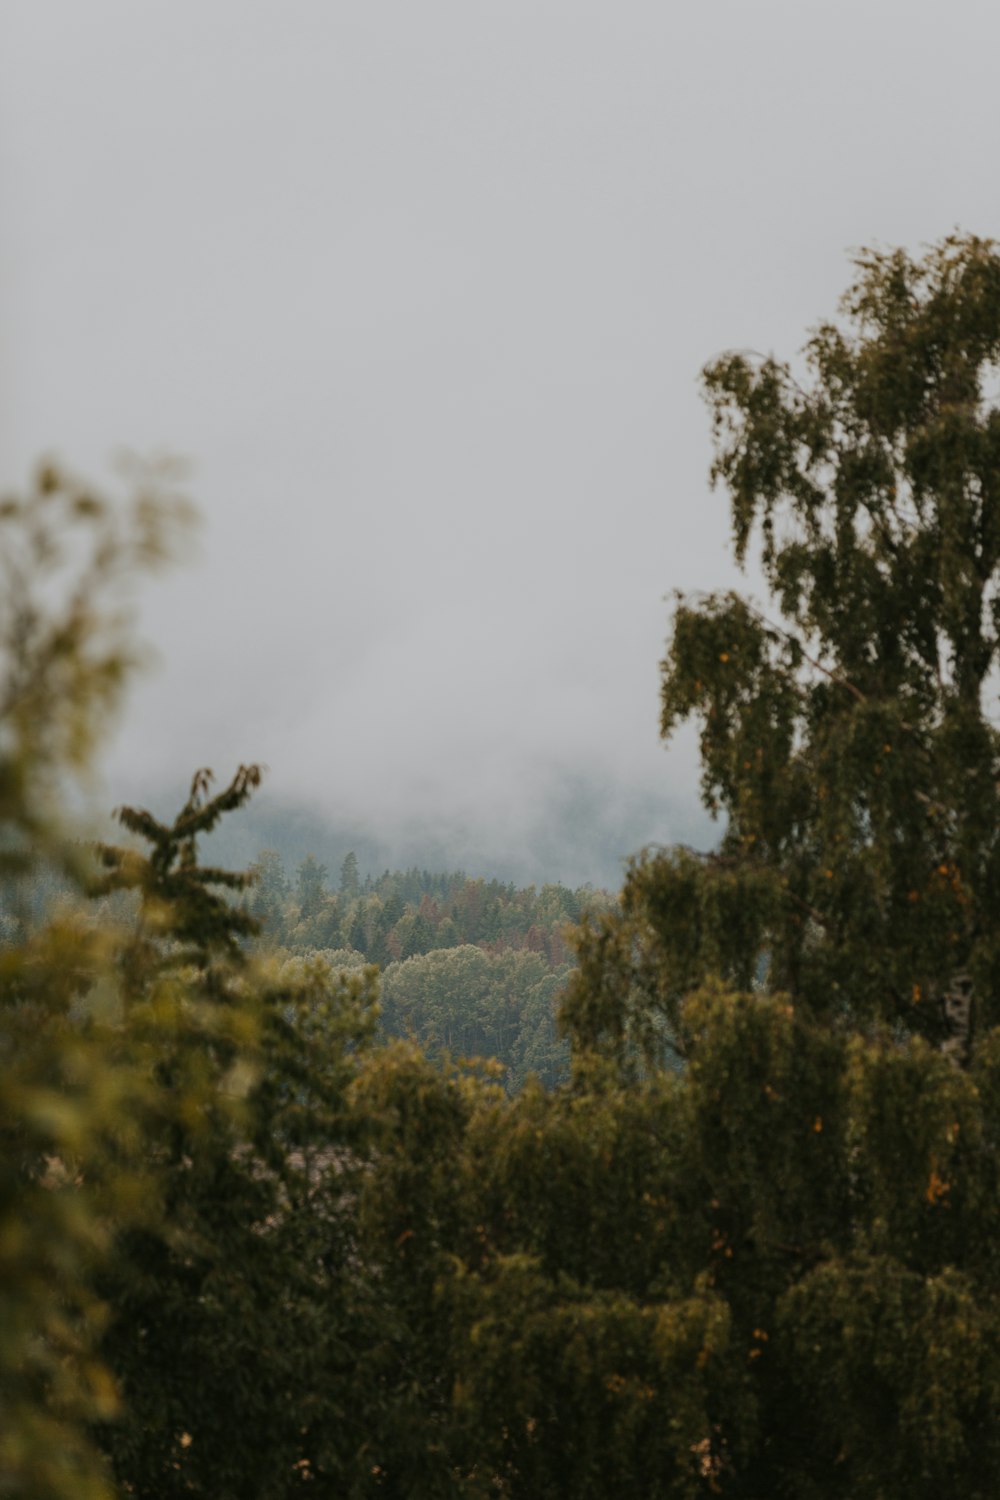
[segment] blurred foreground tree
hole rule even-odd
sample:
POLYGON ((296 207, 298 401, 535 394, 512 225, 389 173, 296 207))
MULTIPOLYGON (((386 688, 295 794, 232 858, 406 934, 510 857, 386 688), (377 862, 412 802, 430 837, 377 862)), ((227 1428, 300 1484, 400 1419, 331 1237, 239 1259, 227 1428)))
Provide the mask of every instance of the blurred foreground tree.
POLYGON ((158 474, 138 475, 135 502, 126 510, 110 506, 52 466, 44 466, 28 495, 0 502, 0 890, 3 924, 0 952, 0 1492, 40 1500, 106 1496, 103 1467, 86 1437, 86 1421, 110 1414, 118 1405, 114 1382, 95 1352, 105 1314, 94 1292, 94 1273, 109 1250, 111 1222, 141 1212, 143 1175, 133 1121, 149 1100, 149 1081, 122 1052, 103 1004, 115 986, 117 943, 113 931, 94 927, 76 908, 39 918, 30 897, 54 873, 63 887, 79 887, 84 874, 80 845, 69 840, 67 806, 74 782, 85 776, 136 658, 125 603, 133 575, 168 558, 187 510, 158 474), (98 1172, 113 1141, 118 1171, 98 1172))
POLYGON ((44 469, 31 496, 0 507, 0 820, 3 939, 0 958, 0 1491, 25 1500, 106 1500, 116 1477, 128 1494, 281 1496, 316 1473, 339 1474, 362 1439, 337 1434, 346 1381, 327 1378, 362 1338, 348 1335, 351 1299, 330 1297, 356 1247, 343 1206, 358 1172, 345 1091, 375 1022, 373 970, 335 977, 320 963, 286 976, 244 955, 256 922, 235 900, 250 877, 198 864, 198 841, 226 813, 242 806, 260 779, 256 767, 243 767, 225 790, 210 796, 210 773, 196 775, 187 804, 169 825, 129 807, 118 814, 132 842, 99 848, 97 875, 89 845, 69 837, 72 778, 84 776, 135 660, 130 622, 115 601, 138 569, 164 558, 185 508, 161 490, 142 485, 132 511, 123 514, 51 469, 44 469), (121 897, 96 920, 83 895, 121 897), (58 912, 39 910, 41 889, 59 891, 58 912))

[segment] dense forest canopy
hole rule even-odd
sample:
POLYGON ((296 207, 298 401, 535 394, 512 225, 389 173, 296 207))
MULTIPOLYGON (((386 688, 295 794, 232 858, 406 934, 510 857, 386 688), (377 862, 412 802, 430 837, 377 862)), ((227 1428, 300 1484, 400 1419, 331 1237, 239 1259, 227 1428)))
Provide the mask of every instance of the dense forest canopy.
POLYGON ((310 854, 300 863, 291 879, 276 851, 264 849, 250 868, 255 878, 248 908, 260 919, 266 939, 291 948, 350 948, 381 965, 467 942, 493 950, 524 949, 543 954, 550 965, 564 964, 571 953, 566 941, 566 925, 578 922, 584 913, 608 909, 610 897, 588 886, 574 890, 558 884, 520 888, 500 881, 468 878, 464 873, 432 873, 426 870, 386 871, 380 876, 360 878, 354 854, 346 855, 337 883, 331 890, 328 869, 310 854))
POLYGON ((717 850, 649 849, 632 859, 620 899, 414 875, 368 881, 345 859, 335 890, 316 860, 289 875, 268 855, 247 875, 201 864, 203 838, 247 803, 260 774, 247 765, 220 791, 200 772, 175 819, 122 809, 130 839, 90 854, 68 840, 67 779, 85 769, 127 675, 132 643, 112 600, 120 578, 165 552, 170 508, 148 491, 124 514, 50 469, 0 513, 9 586, 0 605, 0 866, 6 916, 0 968, 0 1489, 33 1500, 327 1495, 596 1500, 609 1495, 750 1500, 937 1500, 943 1492, 990 1500, 1000 1491, 1000 1087, 997 653, 1000 648, 1000 255, 991 243, 954 235, 915 259, 901 251, 861 254, 838 321, 818 328, 796 370, 772 358, 727 355, 705 370, 719 482, 730 496, 737 557, 758 544, 771 601, 763 608, 735 594, 678 600, 662 672, 663 733, 692 717, 700 727, 704 800, 726 817, 717 850), (544 1088, 547 1017, 564 955, 549 946, 566 916, 578 921, 558 1022, 568 1053, 566 1080, 544 1088), (17 900, 27 883, 57 869, 78 894, 46 915, 17 900))
POLYGON ((573 967, 569 928, 586 914, 598 915, 612 908, 610 895, 587 886, 574 890, 556 884, 518 889, 512 884, 415 869, 361 878, 354 853, 345 856, 335 890, 327 886, 328 872, 312 855, 304 858, 291 881, 275 850, 261 852, 251 871, 255 879, 246 907, 261 924, 260 945, 289 972, 300 971, 302 963, 319 959, 335 971, 372 963, 380 965, 380 1034, 414 1039, 431 1058, 496 1058, 503 1066, 507 1087, 518 1088, 532 1075, 548 1086, 567 1080, 569 1048, 556 1031, 556 1005, 573 967))

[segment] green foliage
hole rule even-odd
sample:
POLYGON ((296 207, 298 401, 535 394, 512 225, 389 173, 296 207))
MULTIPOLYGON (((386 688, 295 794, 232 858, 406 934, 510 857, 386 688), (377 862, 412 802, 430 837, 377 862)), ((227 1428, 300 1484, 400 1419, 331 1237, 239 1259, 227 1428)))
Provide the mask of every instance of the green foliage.
POLYGON ((709 1410, 716 1363, 728 1345, 728 1320, 724 1303, 707 1293, 659 1309, 616 1292, 598 1292, 564 1278, 554 1284, 529 1257, 516 1256, 497 1262, 487 1273, 457 1286, 455 1295, 468 1327, 455 1402, 467 1428, 477 1484, 469 1493, 512 1493, 538 1497, 577 1496, 594 1500, 609 1494, 696 1496, 706 1492, 706 1479, 714 1476, 709 1410))
POLYGON ((131 808, 119 813, 123 825, 149 842, 150 854, 103 846, 104 885, 140 891, 137 933, 121 967, 135 1034, 141 1016, 161 1002, 165 975, 181 984, 167 1042, 160 1036, 152 1062, 158 1074, 186 1100, 198 1085, 199 1107, 146 1121, 145 1140, 159 1210, 153 1222, 119 1236, 100 1286, 115 1315, 102 1349, 122 1388, 126 1414, 101 1434, 117 1474, 129 1493, 150 1498, 215 1493, 280 1496, 312 1472, 317 1434, 330 1423, 329 1404, 340 1396, 322 1388, 326 1364, 342 1335, 338 1313, 320 1318, 321 1302, 354 1249, 343 1215, 344 1196, 355 1191, 354 1134, 344 1099, 361 1049, 374 1026, 372 970, 335 975, 319 961, 279 976, 274 965, 249 960, 241 945, 257 924, 223 893, 246 889, 249 877, 198 865, 197 842, 225 813, 243 805, 260 778, 256 767, 241 767, 229 788, 209 798, 207 772, 196 775, 189 800, 171 826, 131 808), (225 1431, 242 1433, 239 1444, 220 1444, 225 1431))
POLYGON ((255 881, 246 909, 265 926, 260 947, 287 963, 295 956, 323 955, 333 968, 369 960, 382 968, 382 1028, 384 1035, 412 1037, 433 1056, 494 1056, 504 1064, 509 1087, 518 1089, 532 1073, 552 1087, 568 1077, 568 1046, 555 1032, 555 1011, 572 966, 571 924, 586 912, 603 913, 613 904, 607 893, 586 887, 576 891, 554 884, 523 889, 455 874, 433 875, 425 871, 388 872, 363 884, 349 855, 345 862, 337 896, 324 888, 325 869, 311 855, 300 865, 294 895, 277 854, 263 850, 253 870, 255 881))
POLYGON ((706 795, 730 816, 719 864, 733 861, 781 887, 765 933, 775 984, 808 996, 811 1006, 882 1016, 937 1040, 942 1027, 928 999, 961 966, 975 978, 978 1024, 989 1028, 997 985, 997 734, 988 717, 998 621, 1000 415, 991 391, 1000 350, 1000 259, 987 241, 951 238, 915 263, 902 252, 863 254, 844 306, 848 326, 819 328, 805 352, 812 385, 804 390, 779 363, 727 356, 705 372, 717 443, 714 473, 732 495, 734 538, 741 558, 760 524, 764 573, 784 620, 775 628, 740 601, 726 598, 679 610, 664 673, 663 732, 692 712, 700 719, 706 795))
POLYGON ((555 1035, 555 998, 569 971, 568 966, 554 972, 537 952, 508 950, 492 954, 472 945, 463 945, 388 965, 382 981, 382 1019, 389 1035, 411 1035, 430 1056, 495 1057, 505 1065, 512 1087, 521 1085, 530 1071, 552 1084, 566 1071, 566 1050, 555 1035))
POLYGON ((285 1494, 322 1464, 339 1473, 345 1444, 335 1441, 345 1384, 324 1381, 355 1340, 348 1297, 322 1316, 357 1252, 346 1204, 357 1194, 361 1131, 345 1100, 375 1020, 372 970, 337 977, 319 962, 281 976, 273 963, 248 960, 245 944, 257 925, 240 900, 248 878, 198 864, 197 840, 250 795, 259 773, 249 766, 213 798, 207 772, 196 776, 188 802, 171 825, 126 808, 120 821, 149 848, 101 846, 95 871, 63 834, 68 773, 83 772, 133 658, 127 623, 108 602, 136 564, 161 555, 176 508, 142 493, 132 524, 47 469, 33 497, 3 509, 10 590, 5 602, 0 763, 5 936, 0 967, 0 1489, 25 1500, 106 1500, 115 1475, 129 1494, 285 1494), (105 900, 99 924, 82 906, 82 883, 105 900), (59 890, 62 910, 45 916, 36 897, 44 889, 59 890))
POLYGON ((0 511, 0 877, 6 936, 0 951, 0 1490, 27 1500, 96 1500, 109 1494, 103 1465, 87 1438, 86 1423, 117 1409, 116 1384, 96 1348, 108 1313, 95 1292, 94 1277, 109 1251, 111 1218, 127 1223, 139 1214, 145 1185, 132 1122, 153 1094, 149 1078, 119 1046, 119 1027, 106 1014, 116 986, 118 943, 114 932, 96 929, 76 907, 34 921, 27 889, 57 869, 67 890, 81 879, 80 849, 67 836, 66 798, 73 780, 87 773, 91 756, 135 661, 125 607, 131 573, 166 558, 184 508, 148 475, 136 475, 136 499, 128 510, 115 509, 51 466, 44 466, 26 498, 3 500, 0 511))
POLYGON ((695 1253, 679 1237, 665 1254, 674 1296, 687 1295, 702 1275, 728 1310, 733 1387, 714 1410, 711 1437, 718 1491, 743 1496, 931 1496, 951 1487, 985 1498, 1000 1484, 997 1445, 996 1093, 1000 741, 992 720, 1000 620, 1000 408, 1000 256, 985 241, 952 237, 915 262, 902 252, 861 254, 841 326, 823 325, 808 344, 801 378, 776 360, 727 355, 704 372, 716 441, 714 477, 730 490, 736 556, 743 561, 756 534, 773 604, 768 614, 734 594, 678 602, 663 670, 663 734, 691 716, 700 723, 703 799, 727 821, 715 853, 647 850, 631 863, 619 911, 586 923, 562 1016, 581 1068, 597 1056, 626 1089, 651 1088, 672 1054, 685 1062, 671 1104, 682 1164, 665 1199, 694 1206, 707 1236, 695 1253))
POLYGON ((361 882, 355 856, 345 858, 337 894, 326 888, 326 868, 310 855, 298 867, 294 893, 276 852, 262 851, 254 868, 257 881, 250 903, 253 913, 264 920, 266 941, 298 951, 321 948, 353 947, 381 965, 444 948, 472 944, 498 951, 523 948, 543 954, 552 968, 559 968, 572 957, 566 939, 567 927, 587 912, 604 912, 612 903, 607 893, 586 886, 574 891, 557 884, 521 889, 497 881, 471 880, 461 872, 437 875, 420 870, 395 871, 361 882))

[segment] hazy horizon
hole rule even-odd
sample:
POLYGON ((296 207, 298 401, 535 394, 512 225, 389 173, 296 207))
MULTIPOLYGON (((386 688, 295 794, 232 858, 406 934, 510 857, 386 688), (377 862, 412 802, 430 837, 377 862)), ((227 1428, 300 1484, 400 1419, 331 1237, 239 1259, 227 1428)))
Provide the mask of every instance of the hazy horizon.
POLYGON ((907 4, 663 6, 648 0, 486 4, 242 3, 11 0, 0 24, 0 171, 7 213, 0 280, 0 481, 16 488, 45 450, 112 490, 111 457, 119 447, 189 456, 203 527, 191 561, 145 593, 141 625, 161 664, 140 683, 104 764, 106 801, 162 802, 202 764, 226 778, 241 760, 270 766, 259 813, 332 840, 352 831, 378 849, 438 849, 446 863, 576 883, 648 841, 706 843, 718 834, 699 808, 693 735, 665 751, 657 739, 658 673, 674 590, 733 586, 725 498, 708 492, 709 432, 697 385, 701 365, 727 346, 793 354, 847 285, 851 246, 935 241, 956 226, 987 236, 1000 227, 991 169, 998 130, 992 73, 1000 15, 986 4, 907 4))

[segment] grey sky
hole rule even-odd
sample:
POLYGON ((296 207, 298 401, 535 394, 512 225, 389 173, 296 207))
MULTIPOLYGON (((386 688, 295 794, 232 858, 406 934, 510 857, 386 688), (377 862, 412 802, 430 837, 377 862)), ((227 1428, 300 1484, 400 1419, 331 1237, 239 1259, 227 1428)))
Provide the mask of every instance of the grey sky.
POLYGON ((692 837, 696 788, 690 744, 666 755, 656 740, 657 664, 668 625, 667 591, 729 584, 725 503, 707 492, 708 432, 695 381, 704 360, 729 345, 793 352, 845 286, 849 247, 934 240, 954 227, 1000 234, 996 181, 1000 12, 994 3, 630 0, 284 0, 6 0, 0 8, 2 480, 17 484, 38 452, 52 449, 99 480, 118 445, 188 454, 204 523, 197 562, 149 591, 144 618, 162 665, 141 687, 109 763, 110 796, 147 796, 205 762, 223 773, 243 758, 268 762, 270 804, 313 802, 320 814, 381 833, 428 824, 457 848, 572 880, 592 873, 578 828, 568 869, 535 869, 536 830, 573 785, 597 789, 626 850, 646 838, 692 837))

